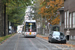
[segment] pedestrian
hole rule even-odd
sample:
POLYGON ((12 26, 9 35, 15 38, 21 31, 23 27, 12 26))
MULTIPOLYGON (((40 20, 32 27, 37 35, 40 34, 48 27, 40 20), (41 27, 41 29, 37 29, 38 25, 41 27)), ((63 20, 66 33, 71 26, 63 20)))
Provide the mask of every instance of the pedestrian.
POLYGON ((69 40, 70 33, 69 29, 67 29, 66 34, 66 39, 69 40))

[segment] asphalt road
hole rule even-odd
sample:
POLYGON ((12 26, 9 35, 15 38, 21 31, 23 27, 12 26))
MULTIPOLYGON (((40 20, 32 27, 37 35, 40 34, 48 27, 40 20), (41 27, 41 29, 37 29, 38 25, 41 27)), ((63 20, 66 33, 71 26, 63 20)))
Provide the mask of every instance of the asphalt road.
POLYGON ((24 38, 24 36, 20 34, 16 34, 16 35, 12 37, 7 40, 2 44, 0 46, 0 50, 75 50, 75 48, 69 47, 61 44, 55 43, 49 43, 45 40, 41 38, 38 37, 34 38, 24 38))

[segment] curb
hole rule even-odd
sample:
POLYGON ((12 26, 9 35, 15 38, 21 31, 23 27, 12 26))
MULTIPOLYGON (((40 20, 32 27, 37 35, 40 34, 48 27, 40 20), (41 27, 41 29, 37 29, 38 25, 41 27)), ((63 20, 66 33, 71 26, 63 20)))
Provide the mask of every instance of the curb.
MULTIPOLYGON (((71 46, 69 47, 75 47, 75 45, 70 44, 68 43, 64 44, 61 45, 71 46)), ((39 34, 38 33, 37 37, 42 38, 46 40, 48 39, 45 39, 45 37, 39 34)))
POLYGON ((0 46, 2 44, 9 39, 16 35, 18 33, 15 33, 15 34, 4 40, 5 41, 0 42, 0 46))

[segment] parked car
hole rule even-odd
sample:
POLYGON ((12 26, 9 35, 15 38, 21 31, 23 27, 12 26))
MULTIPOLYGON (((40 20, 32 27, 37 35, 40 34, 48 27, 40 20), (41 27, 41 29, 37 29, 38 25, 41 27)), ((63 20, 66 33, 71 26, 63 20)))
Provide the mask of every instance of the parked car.
POLYGON ((9 34, 12 34, 13 33, 12 26, 9 26, 9 34))
POLYGON ((57 31, 53 31, 49 34, 48 41, 49 42, 61 42, 66 43, 66 35, 65 37, 64 33, 57 31))
POLYGON ((9 34, 12 34, 13 33, 11 29, 9 29, 9 34))

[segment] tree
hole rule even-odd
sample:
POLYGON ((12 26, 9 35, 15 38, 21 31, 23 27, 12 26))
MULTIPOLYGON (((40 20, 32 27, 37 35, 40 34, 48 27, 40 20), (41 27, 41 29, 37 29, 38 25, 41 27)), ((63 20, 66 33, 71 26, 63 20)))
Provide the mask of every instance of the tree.
POLYGON ((50 24, 55 25, 59 24, 60 21, 59 17, 61 16, 56 17, 53 21, 52 19, 52 23, 50 24))
POLYGON ((31 4, 31 1, 29 0, 2 0, 4 4, 5 6, 6 4, 6 11, 8 18, 9 21, 14 23, 18 24, 17 25, 22 23, 23 19, 22 21, 24 14, 25 16, 25 12, 26 6, 27 6, 31 4), (19 23, 17 23, 17 22, 18 22, 19 23))
POLYGON ((0 0, 0 36, 3 36, 4 34, 4 21, 3 10, 3 5, 2 0, 0 0))
MULTIPOLYGON (((41 8, 39 9, 39 13, 37 13, 42 15, 42 17, 46 17, 49 23, 50 21, 51 25, 53 21, 57 22, 55 23, 58 24, 59 20, 57 20, 58 22, 55 21, 55 18, 57 18, 59 15, 57 10, 63 6, 64 2, 64 0, 46 0, 48 1, 44 0, 45 1, 41 2, 41 8), (41 10, 42 10, 42 11, 41 12, 41 10)), ((58 17, 58 19, 59 19, 59 18, 58 17)))
POLYGON ((7 20, 11 22, 14 24, 14 27, 22 23, 22 22, 24 18, 23 18, 25 14, 26 5, 27 6, 31 4, 31 1, 29 0, 0 0, 0 11, 1 9, 0 14, 0 20, 1 18, 0 23, 1 23, 0 28, 1 29, 0 32, 0 36, 5 36, 6 35, 6 31, 8 30, 6 30, 8 26, 7 24, 7 20), (6 17, 6 15, 7 15, 7 16, 6 17), (7 19, 7 18, 8 18, 9 19, 7 19))
POLYGON ((25 12, 26 6, 31 5, 31 1, 29 0, 8 0, 8 2, 6 2, 6 6, 7 6, 6 8, 6 12, 8 17, 8 21, 9 21, 13 24, 11 24, 15 32, 17 28, 17 25, 19 25, 23 23, 25 12))
POLYGON ((31 1, 29 0, 8 0, 10 1, 6 3, 7 7, 7 12, 6 10, 9 21, 14 23, 15 25, 22 24, 22 22, 24 18, 23 18, 25 14, 26 5, 27 6, 31 4, 31 1))

